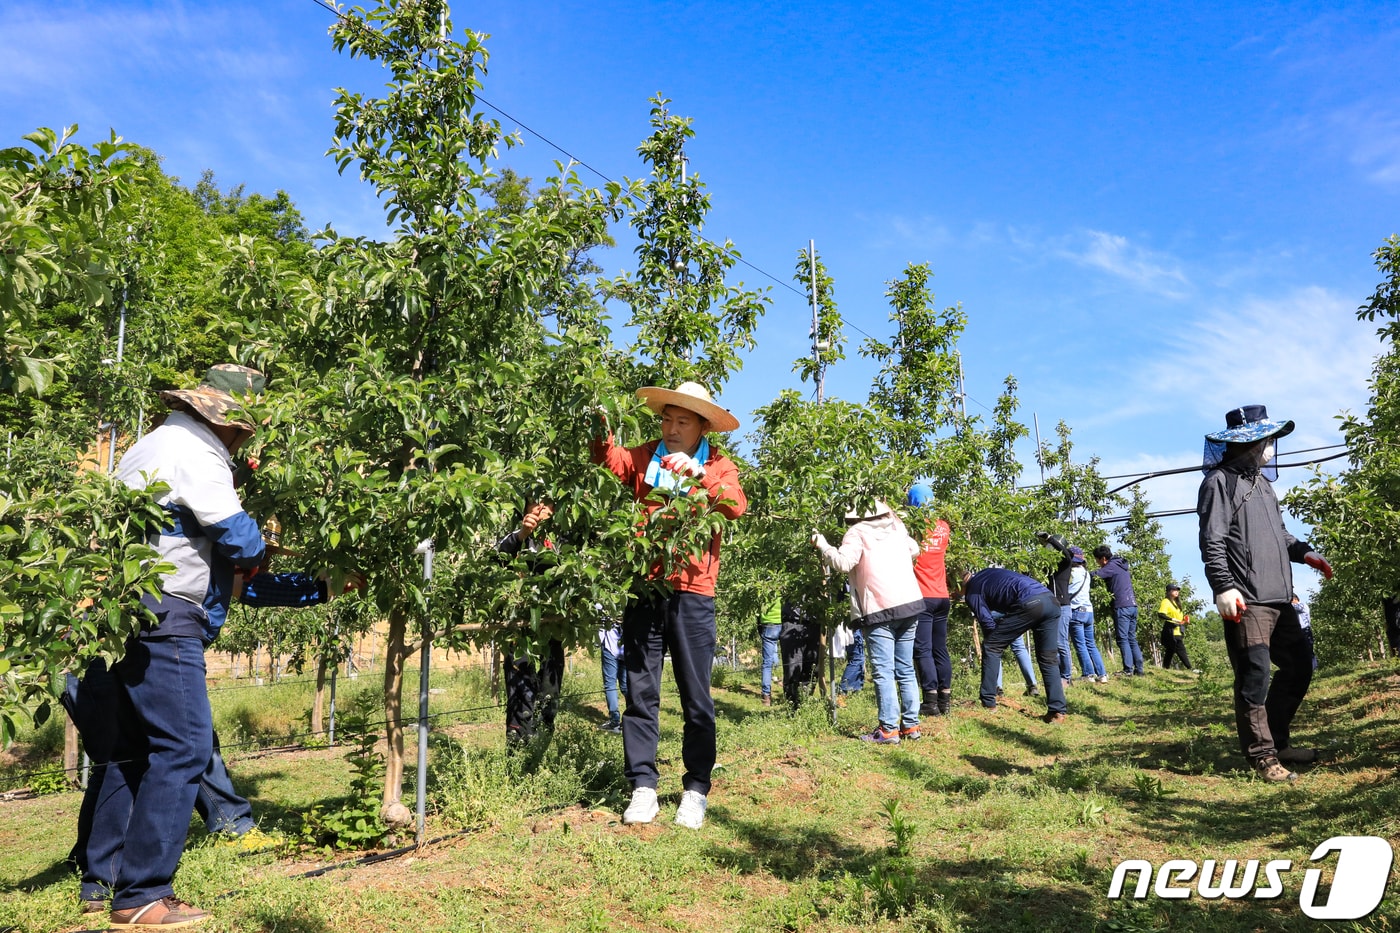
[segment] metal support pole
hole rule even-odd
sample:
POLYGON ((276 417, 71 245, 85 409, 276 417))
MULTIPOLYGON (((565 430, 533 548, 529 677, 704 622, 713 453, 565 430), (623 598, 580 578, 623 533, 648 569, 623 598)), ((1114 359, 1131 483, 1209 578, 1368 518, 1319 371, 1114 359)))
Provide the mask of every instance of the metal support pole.
POLYGON ((1042 454, 1041 439, 1038 422, 1038 413, 1033 413, 1033 421, 1035 433, 1036 449, 1036 457, 1040 473, 1040 482, 1044 485, 1045 477, 1044 464, 1042 454))
POLYGON ((834 654, 834 643, 836 630, 834 626, 827 637, 826 652, 828 658, 831 720, 833 728, 838 725, 838 686, 836 678, 836 664, 834 654))
MULTIPOLYGON (((331 666, 329 692, 328 743, 330 747, 335 747, 336 699, 337 676, 340 662, 338 656, 331 666)), ((333 645, 338 653, 338 618, 333 625, 333 645)))
MULTIPOLYGON (((425 824, 428 736, 429 672, 432 641, 429 619, 424 618, 421 630, 420 680, 419 691, 417 770, 416 791, 416 811, 417 821, 416 844, 422 846, 425 840, 425 824)), ((426 588, 431 582, 433 574, 434 540, 430 538, 420 543, 417 550, 423 557, 423 576, 426 588)))
POLYGON ((812 310, 812 335, 813 359, 815 367, 816 399, 819 405, 823 402, 824 392, 824 365, 820 354, 823 347, 820 337, 820 327, 816 269, 816 261, 814 240, 809 238, 809 267, 812 310))
MULTIPOLYGON (((127 313, 127 288, 124 282, 122 290, 119 311, 119 329, 116 355, 114 364, 119 379, 120 373, 120 365, 123 359, 127 313)), ((115 416, 110 422, 109 433, 109 447, 106 471, 109 475, 114 471, 115 461, 115 451, 117 442, 118 430, 115 416)))
POLYGON ((960 352, 956 354, 958 365, 958 398, 961 411, 962 421, 965 423, 967 419, 966 410, 966 396, 963 367, 960 352))

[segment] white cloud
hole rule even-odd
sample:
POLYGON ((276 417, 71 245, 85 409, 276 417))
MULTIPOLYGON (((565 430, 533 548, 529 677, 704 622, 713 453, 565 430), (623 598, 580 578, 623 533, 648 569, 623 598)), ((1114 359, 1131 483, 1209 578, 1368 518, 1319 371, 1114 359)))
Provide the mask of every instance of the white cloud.
POLYGON ((1107 273, 1138 288, 1167 298, 1180 299, 1189 294, 1191 285, 1178 260, 1164 253, 1150 250, 1131 242, 1127 237, 1096 230, 1086 230, 1072 236, 1055 250, 1056 254, 1079 265, 1107 273))
POLYGON ((891 215, 877 218, 871 227, 878 233, 871 245, 878 249, 886 249, 897 246, 912 246, 921 249, 942 249, 959 240, 944 222, 931 215, 912 216, 891 215))
POLYGON ((1400 112, 1374 103, 1359 103, 1334 112, 1329 120, 1335 138, 1340 139, 1350 162, 1362 171, 1369 180, 1388 187, 1400 188, 1400 112))
MULTIPOLYGON (((1355 319, 1355 302, 1320 287, 1305 287, 1274 297, 1247 297, 1216 303, 1189 320, 1163 323, 1157 351, 1145 365, 1125 371, 1127 379, 1114 394, 1122 403, 1075 420, 1075 428, 1114 438, 1111 444, 1097 444, 1102 475, 1136 474, 1201 464, 1203 434, 1224 427, 1225 411, 1240 404, 1266 404, 1272 417, 1295 420, 1296 430, 1280 444, 1282 462, 1290 463, 1338 452, 1292 453, 1342 442, 1335 415, 1345 410, 1364 412, 1369 395, 1368 382, 1375 357, 1383 349, 1373 325, 1355 319), (1155 434, 1140 429, 1151 423, 1159 426, 1155 434)), ((1203 586, 1197 549, 1195 516, 1160 518, 1175 572, 1203 586)), ((1140 485, 1155 512, 1194 508, 1201 472, 1194 470, 1147 480, 1140 485)), ((1275 486, 1280 498, 1311 475, 1309 467, 1282 470, 1275 486)), ((1300 592, 1316 588, 1315 573, 1296 566, 1295 576, 1300 592)), ((1285 513, 1285 524, 1301 539, 1310 534, 1310 527, 1285 513)), ((1345 458, 1320 465, 1327 472, 1345 468, 1345 458)))
POLYGON ((1237 404, 1265 404, 1272 416, 1293 419, 1298 426, 1291 448, 1337 442, 1337 413, 1364 408, 1368 397, 1367 384, 1374 359, 1382 347, 1372 325, 1356 320, 1353 301, 1316 286, 1298 289, 1278 298, 1249 297, 1209 309, 1195 319, 1168 328, 1161 340, 1161 351, 1140 370, 1140 384, 1132 394, 1157 400, 1162 409, 1193 416, 1202 433, 1223 426, 1224 411, 1237 404))

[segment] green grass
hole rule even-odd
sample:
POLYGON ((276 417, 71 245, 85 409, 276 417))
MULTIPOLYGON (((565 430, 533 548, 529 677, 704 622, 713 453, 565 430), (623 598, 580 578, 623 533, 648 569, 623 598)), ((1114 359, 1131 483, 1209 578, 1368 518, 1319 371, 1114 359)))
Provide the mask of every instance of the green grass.
MULTIPOLYGON (((882 749, 852 739, 874 722, 870 690, 856 696, 834 731, 819 702, 795 712, 759 706, 756 675, 727 672, 716 691, 720 753, 707 826, 697 834, 669 824, 679 797, 681 722, 673 692, 664 697, 660 756, 662 816, 652 827, 622 827, 617 816, 626 798, 619 738, 594 730, 604 716, 596 671, 581 663, 566 689, 584 695, 567 702, 553 739, 508 756, 498 709, 454 716, 431 741, 429 836, 467 831, 409 856, 306 880, 293 876, 321 864, 314 855, 241 855, 194 832, 175 885, 182 896, 216 913, 205 929, 285 931, 626 930, 776 931, 929 930, 1123 931, 1388 930, 1400 929, 1400 892, 1360 924, 1320 924, 1303 916, 1297 897, 1312 848, 1334 834, 1400 836, 1400 785, 1394 769, 1400 741, 1400 668, 1379 665, 1319 676, 1297 720, 1297 741, 1330 750, 1291 787, 1265 786, 1240 766, 1223 659, 1206 657, 1207 675, 1155 671, 1148 677, 1070 688, 1071 721, 1057 728, 1039 722, 1043 700, 1022 697, 1012 668, 1004 706, 992 714, 976 707, 972 674, 958 670, 953 716, 927 721, 924 740, 882 749), (1107 900, 1114 865, 1126 860, 1292 858, 1283 896, 1273 901, 1107 900)), ((80 796, 68 793, 0 804, 0 924, 37 932, 78 928, 75 881, 61 868, 80 796)), ((344 795, 350 772, 336 749, 255 755, 241 748, 229 751, 230 767, 267 828, 294 830, 300 810, 344 795)), ((213 694, 224 743, 303 732, 309 686, 213 694)), ((481 676, 470 672, 434 677, 434 711, 490 705, 481 676)), ((373 708, 377 682, 363 677, 341 693, 341 703, 373 708)))

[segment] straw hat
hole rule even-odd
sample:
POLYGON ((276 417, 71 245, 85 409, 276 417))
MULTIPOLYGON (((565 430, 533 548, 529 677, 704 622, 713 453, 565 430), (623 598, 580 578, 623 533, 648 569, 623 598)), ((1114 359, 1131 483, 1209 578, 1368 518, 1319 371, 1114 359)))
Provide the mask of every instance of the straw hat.
POLYGON ((674 390, 655 386, 639 388, 635 393, 656 414, 661 414, 666 406, 673 405, 694 412, 709 421, 712 430, 722 432, 735 431, 741 423, 727 410, 714 403, 708 390, 698 382, 684 382, 674 390))
POLYGON ((192 389, 173 389, 160 392, 161 399, 172 409, 188 409, 210 424, 218 426, 234 426, 251 433, 255 427, 245 420, 230 418, 230 412, 242 407, 241 396, 261 394, 266 382, 264 375, 257 370, 232 364, 220 364, 210 368, 199 385, 192 389))
POLYGON ((853 504, 845 515, 845 522, 857 522, 872 519, 883 515, 893 513, 890 507, 883 499, 875 499, 872 506, 864 510, 860 510, 853 504))

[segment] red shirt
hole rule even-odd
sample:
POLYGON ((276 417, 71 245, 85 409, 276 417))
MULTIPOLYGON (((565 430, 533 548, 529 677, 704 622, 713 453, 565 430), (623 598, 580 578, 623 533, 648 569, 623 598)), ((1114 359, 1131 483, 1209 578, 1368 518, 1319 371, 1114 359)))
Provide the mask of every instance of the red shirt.
MULTIPOLYGON (((645 473, 661 440, 629 448, 619 447, 610 436, 590 442, 592 462, 606 466, 622 483, 630 488, 637 501, 644 502, 647 515, 661 506, 658 502, 645 502, 653 487, 645 481, 645 473)), ((730 519, 737 519, 747 508, 747 499, 740 485, 737 469, 732 461, 716 452, 712 445, 710 457, 704 464, 706 472, 699 480, 714 510, 730 519)), ((691 559, 667 580, 675 590, 713 596, 719 569, 720 536, 717 532, 713 537, 709 549, 698 559, 691 559)))
POLYGON ((926 598, 949 598, 945 560, 950 538, 950 528, 946 521, 939 519, 930 531, 923 544, 922 551, 915 563, 914 570, 922 595, 926 598))

